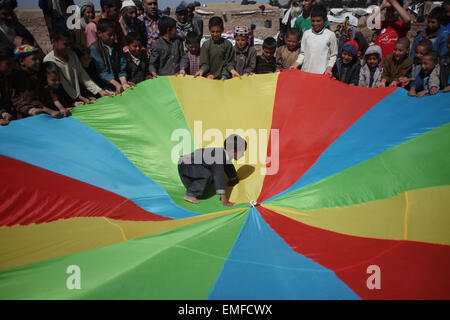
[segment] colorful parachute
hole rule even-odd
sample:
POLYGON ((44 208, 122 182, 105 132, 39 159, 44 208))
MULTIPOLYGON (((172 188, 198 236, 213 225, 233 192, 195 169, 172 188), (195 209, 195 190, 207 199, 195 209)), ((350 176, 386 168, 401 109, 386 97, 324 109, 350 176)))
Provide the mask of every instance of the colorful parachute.
POLYGON ((222 82, 190 77, 162 77, 144 82, 121 96, 101 99, 94 104, 78 107, 71 117, 59 120, 43 115, 16 121, 0 129, 0 299, 450 299, 450 106, 447 94, 415 98, 408 97, 403 89, 369 89, 349 86, 323 76, 288 70, 279 74, 261 75, 222 82), (244 163, 236 165, 241 181, 231 191, 231 200, 239 203, 234 207, 224 208, 215 194, 196 205, 183 201, 184 188, 179 178, 175 158, 187 148, 223 144, 216 136, 226 136, 228 129, 239 129, 253 136, 244 163), (187 133, 192 134, 192 140, 180 139, 187 133))

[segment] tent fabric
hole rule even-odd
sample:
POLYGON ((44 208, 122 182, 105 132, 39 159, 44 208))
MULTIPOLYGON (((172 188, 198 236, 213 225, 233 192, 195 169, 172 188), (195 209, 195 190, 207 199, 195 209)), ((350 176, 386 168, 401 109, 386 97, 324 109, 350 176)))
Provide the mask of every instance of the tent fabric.
POLYGON ((72 117, 56 120, 45 114, 15 121, 0 130, 0 299, 397 299, 450 299, 450 237, 448 208, 450 204, 450 108, 445 93, 413 99, 401 88, 369 89, 349 86, 324 76, 291 70, 279 74, 257 75, 223 82, 193 77, 160 77, 146 81, 116 97, 104 97, 92 104, 75 107, 72 117), (182 200, 185 191, 177 172, 177 157, 198 147, 220 147, 228 133, 239 133, 249 142, 245 158, 235 163, 240 181, 236 187, 226 189, 236 207, 223 207, 212 187, 197 206, 182 200), (67 290, 68 273, 63 272, 73 264, 81 269, 81 290, 67 290), (370 289, 368 267, 379 266, 382 290, 370 289))

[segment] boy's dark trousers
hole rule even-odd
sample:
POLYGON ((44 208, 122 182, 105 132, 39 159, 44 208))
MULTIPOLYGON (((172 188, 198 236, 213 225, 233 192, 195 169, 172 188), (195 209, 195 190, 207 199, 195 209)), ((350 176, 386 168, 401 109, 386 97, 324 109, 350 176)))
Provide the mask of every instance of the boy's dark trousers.
POLYGON ((187 190, 186 195, 188 196, 199 197, 204 195, 205 191, 208 186, 212 181, 212 175, 211 171, 200 164, 182 164, 184 163, 178 165, 178 170, 180 178, 187 190))

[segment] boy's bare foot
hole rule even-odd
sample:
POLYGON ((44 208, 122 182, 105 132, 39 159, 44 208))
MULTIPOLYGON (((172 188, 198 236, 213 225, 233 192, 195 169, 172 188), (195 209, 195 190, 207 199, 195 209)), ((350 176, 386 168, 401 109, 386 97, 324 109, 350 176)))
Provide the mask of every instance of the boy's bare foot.
POLYGON ((185 195, 184 198, 184 200, 190 202, 190 203, 199 204, 199 201, 194 197, 185 195))

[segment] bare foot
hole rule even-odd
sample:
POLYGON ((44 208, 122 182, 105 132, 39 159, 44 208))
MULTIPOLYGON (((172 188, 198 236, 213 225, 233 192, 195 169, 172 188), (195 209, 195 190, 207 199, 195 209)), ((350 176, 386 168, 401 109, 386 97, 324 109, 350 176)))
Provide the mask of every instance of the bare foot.
POLYGON ((194 197, 185 195, 184 198, 184 200, 190 202, 190 203, 199 204, 199 201, 194 197))

